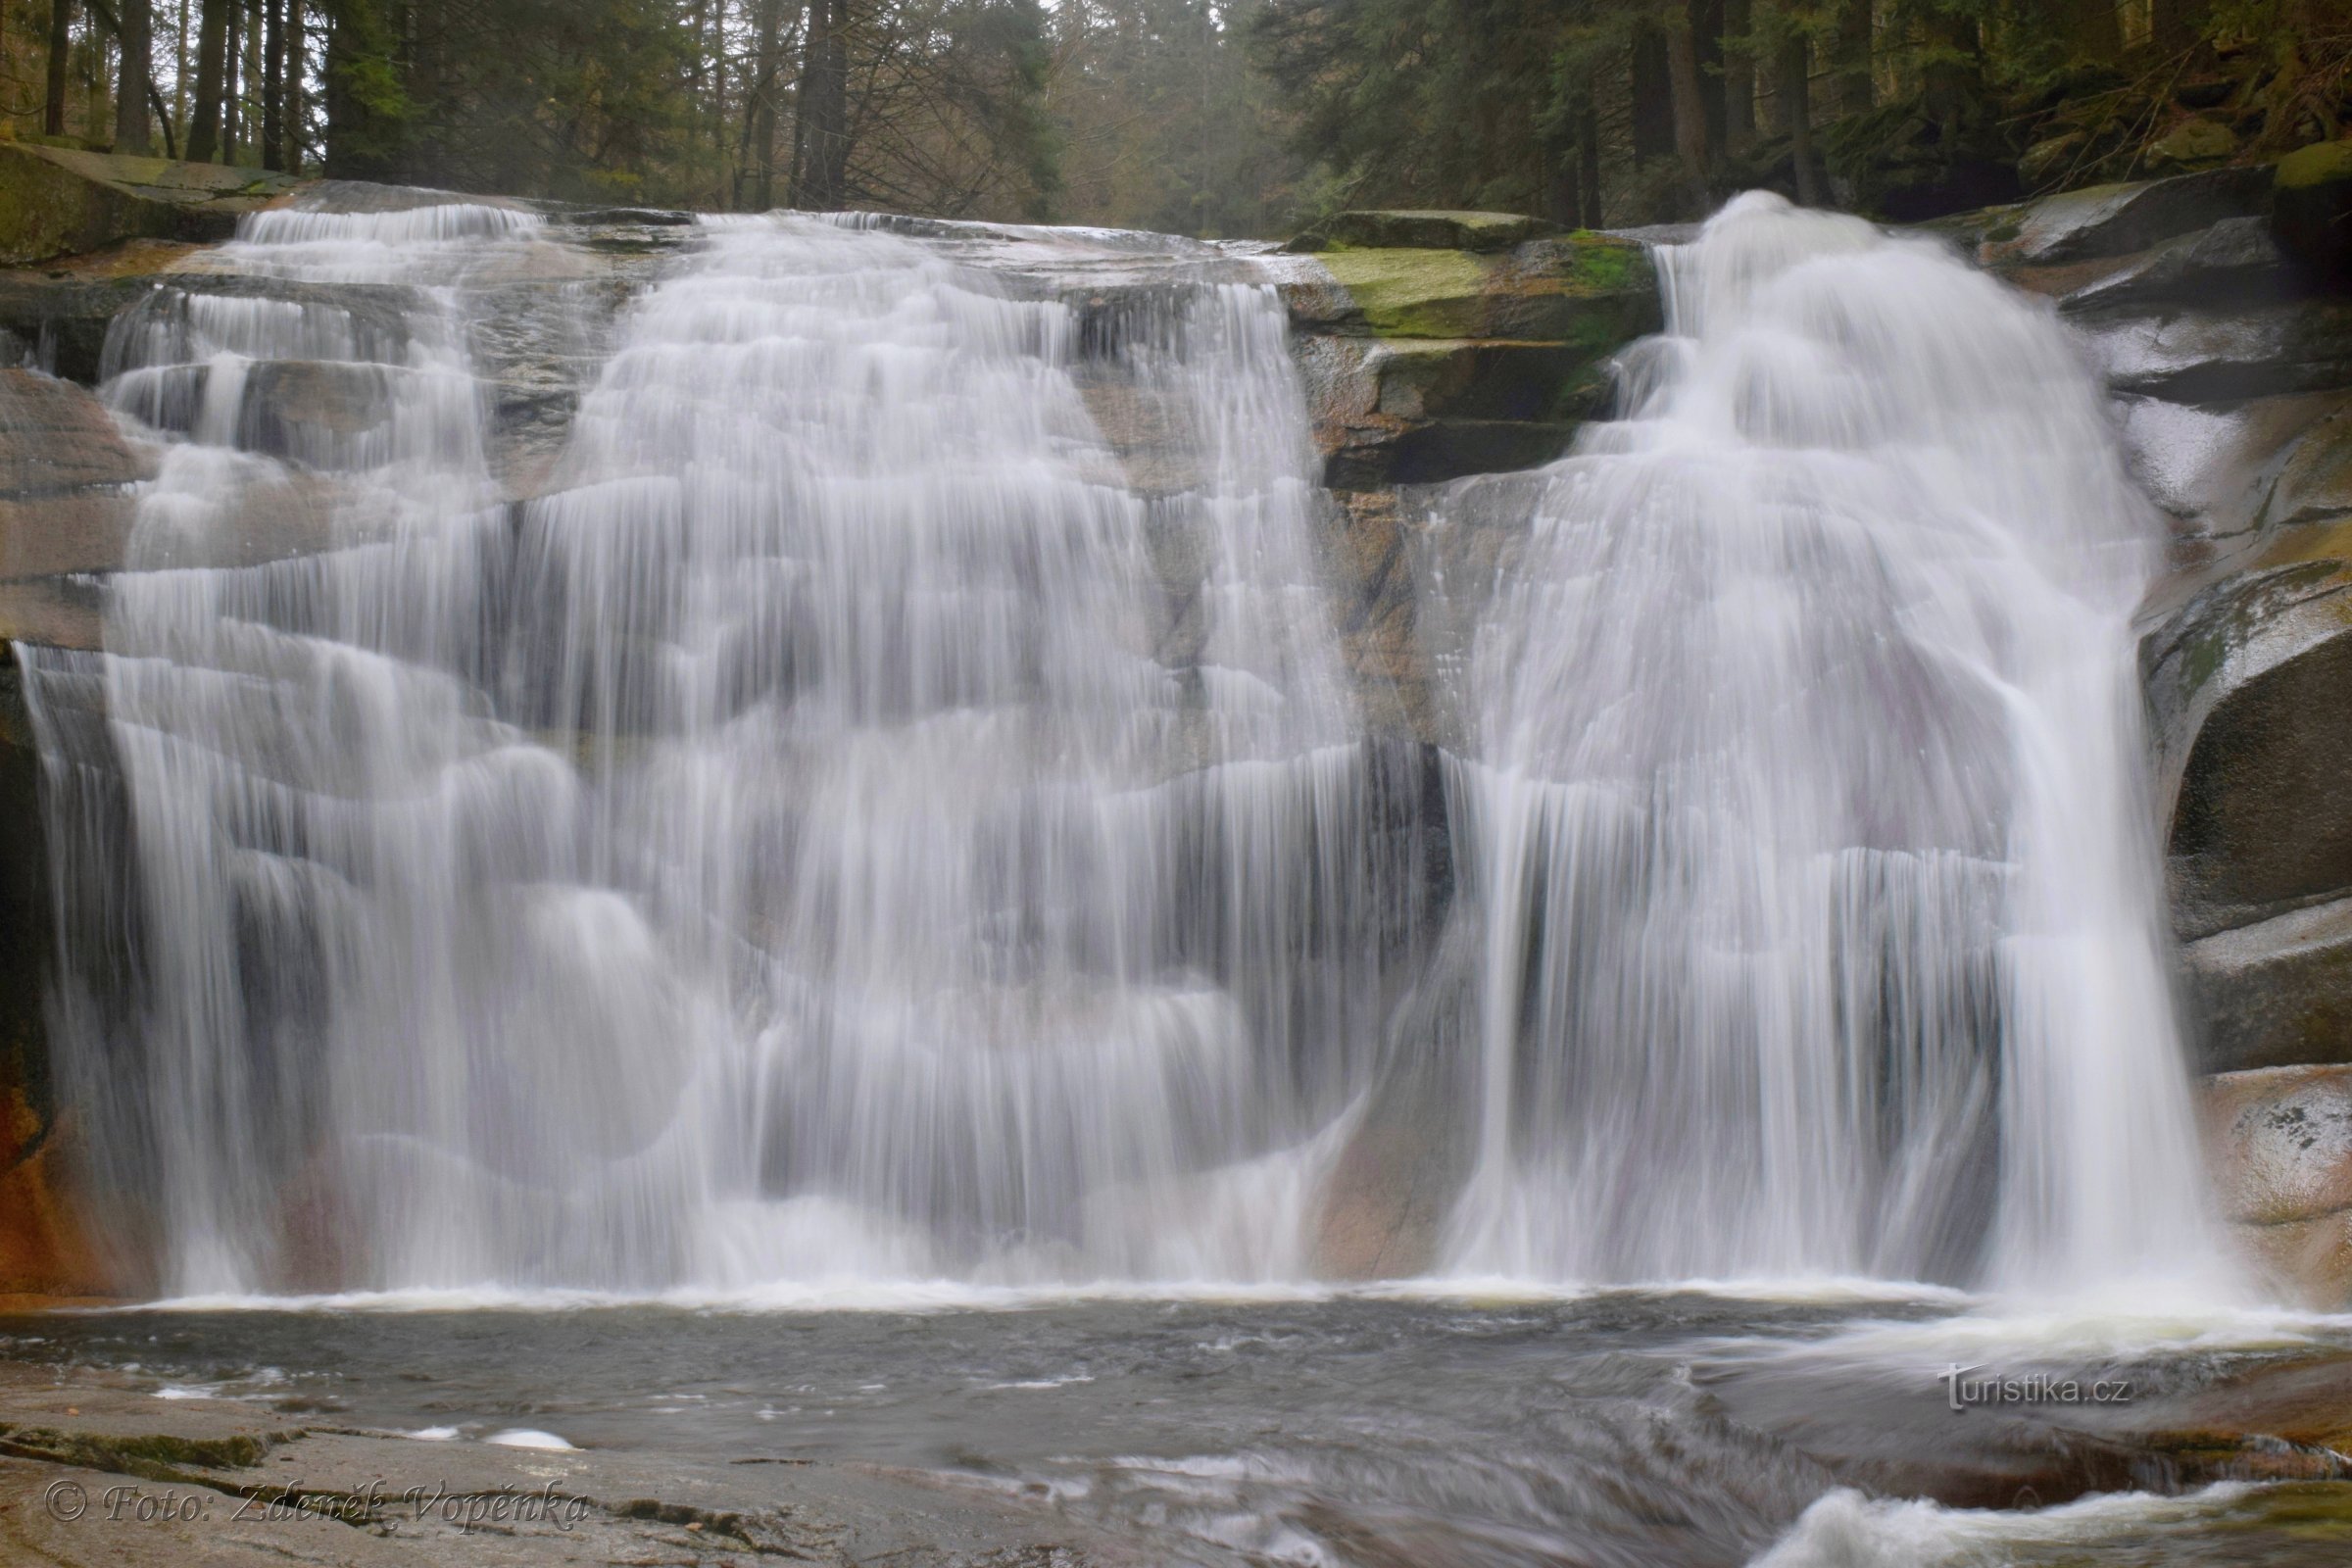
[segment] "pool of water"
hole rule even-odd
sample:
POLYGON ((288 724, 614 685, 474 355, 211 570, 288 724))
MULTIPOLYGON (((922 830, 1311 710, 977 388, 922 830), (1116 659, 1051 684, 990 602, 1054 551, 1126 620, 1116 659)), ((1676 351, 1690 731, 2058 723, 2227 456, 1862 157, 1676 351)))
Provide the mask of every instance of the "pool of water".
POLYGON ((949 1298, 842 1310, 397 1298, 367 1303, 167 1307, 5 1320, 0 1341, 14 1359, 103 1371, 163 1396, 224 1396, 354 1426, 460 1443, 525 1426, 580 1446, 726 1459, 864 1460, 937 1470, 1050 1496, 1072 1513, 1147 1541, 1171 1561, 1468 1564, 2271 1563, 2292 1568, 2352 1561, 2352 1485, 2189 1485, 2172 1497, 2160 1468, 2104 1496, 2047 1498, 2024 1485, 1998 1508, 1949 1506, 1863 1491, 1889 1463, 1948 1499, 2003 1487, 2035 1430, 2121 1420, 2114 1410, 1952 1409, 1952 1365, 2127 1383, 2142 1408, 2267 1361, 2352 1349, 2352 1321, 2278 1316, 2180 1319, 2004 1317, 1958 1298, 1818 1290, 1766 1294, 1658 1290, 1548 1295, 1503 1290, 1241 1297, 949 1298))

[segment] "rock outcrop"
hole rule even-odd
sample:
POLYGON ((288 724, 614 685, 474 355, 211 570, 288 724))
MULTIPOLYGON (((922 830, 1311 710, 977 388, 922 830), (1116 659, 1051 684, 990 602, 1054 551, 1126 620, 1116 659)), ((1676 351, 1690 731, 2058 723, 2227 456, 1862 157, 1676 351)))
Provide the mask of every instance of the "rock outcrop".
POLYGON ((2281 1291, 2317 1309, 2335 1310, 2352 1301, 2352 1067, 2303 1066, 2227 1073, 2207 1081, 2200 1107, 2225 1216, 2251 1261, 2281 1291))
POLYGON ((98 251, 121 241, 139 238, 206 242, 229 238, 240 217, 283 199, 302 183, 293 176, 262 170, 111 155, 26 142, 0 142, 0 265, 17 266, 98 251))

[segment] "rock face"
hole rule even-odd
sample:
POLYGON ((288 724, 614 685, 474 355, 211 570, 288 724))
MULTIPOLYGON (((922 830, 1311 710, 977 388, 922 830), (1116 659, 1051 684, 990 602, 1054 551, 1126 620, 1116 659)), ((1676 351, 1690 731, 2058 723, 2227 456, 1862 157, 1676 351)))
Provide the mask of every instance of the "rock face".
POLYGON ((301 182, 291 176, 259 170, 117 156, 20 142, 0 143, 0 265, 24 265, 66 255, 89 253, 129 238, 216 241, 229 237, 239 217, 288 196, 301 182))
POLYGON ((2223 1209, 2249 1256, 2285 1293, 2322 1311, 2352 1307, 2352 1067, 2299 1066, 2221 1074, 2207 1082, 2200 1108, 2223 1209))
POLYGON ((1316 260, 1285 283, 1332 488, 1347 493, 1533 466, 1563 455, 1578 423, 1606 407, 1611 360, 1618 350, 1661 324, 1658 289, 1646 253, 1637 240, 1590 232, 1531 238, 1533 220, 1504 221, 1494 215, 1342 214, 1315 238, 1316 260))
POLYGON ((2273 227, 2280 243, 2315 282, 2339 288, 2352 283, 2352 140, 2340 140, 2303 148, 2281 160, 2275 170, 2273 227))
POLYGON ((2352 1060, 2352 710, 2341 699, 2352 666, 2352 305, 2316 286, 2293 224, 2274 213, 2272 171, 2226 169, 2151 183, 2084 191, 1971 217, 1950 226, 1986 266, 2048 297, 2079 329, 2117 397, 2126 443, 2145 486, 2172 517, 2174 569, 2141 611, 2141 671, 2147 695, 2154 782, 2195 1061, 2207 1072, 2352 1060))
POLYGON ((1342 214, 1290 246, 1312 259, 1269 258, 1289 306, 1299 364, 1340 521, 1328 557, 1345 653, 1377 730, 1421 744, 1442 743, 1451 734, 1430 676, 1451 646, 1442 622, 1426 623, 1418 586, 1429 567, 1409 487, 1544 465, 1566 454, 1582 422, 1607 412, 1616 353, 1662 324, 1662 303, 1645 246, 1632 237, 1584 231, 1563 234, 1537 220, 1494 214, 1406 212, 1342 214))

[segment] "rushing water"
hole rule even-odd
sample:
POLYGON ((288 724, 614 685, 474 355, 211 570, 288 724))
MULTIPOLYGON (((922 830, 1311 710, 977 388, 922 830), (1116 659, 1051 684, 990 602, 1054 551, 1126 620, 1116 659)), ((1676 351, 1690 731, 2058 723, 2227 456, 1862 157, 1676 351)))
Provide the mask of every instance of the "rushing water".
POLYGON ((116 324, 106 395, 167 453, 107 607, 104 655, 26 652, 65 906, 60 1061, 127 1248, 166 1294, 510 1286, 650 1294, 873 1282, 1299 1281, 1313 1272, 1333 1175, 1422 1188, 1442 1271, 1563 1281, 1844 1275, 2049 1290, 2190 1273, 2211 1256, 2162 957, 2126 621, 2152 562, 2153 520, 2125 478, 2094 383, 2051 319, 1932 245, 1751 196, 1659 258, 1670 325, 1628 358, 1626 409, 1557 466, 1440 497, 1433 544, 1482 514, 1514 537, 1468 652, 1447 792, 1461 891, 1443 941, 1395 760, 1369 741, 1337 654, 1311 438, 1275 290, 1175 241, 1113 300, 1061 293, 911 234, 786 217, 708 221, 606 330, 584 282, 542 315, 556 356, 593 366, 562 452, 534 468, 500 455, 489 383, 513 372, 509 282, 580 246, 537 216, 465 203, 262 215, 200 281, 161 290, 116 324))
POLYGON ((2148 1272, 2192 1273, 2213 1255, 2168 984, 2128 622, 2155 562, 2156 518, 2127 481, 2097 386, 2049 316, 1929 243, 1752 194, 1719 214, 1695 244, 1659 250, 1669 330, 1634 357, 1624 419, 1589 429, 1575 456, 1539 477, 1474 486, 1446 506, 1533 518, 1483 617, 1464 688, 1473 755, 1456 772, 1468 865, 1487 920, 1477 1158, 1453 1256, 1471 1269, 1591 1280, 1828 1272, 2070 1289, 2148 1272))
POLYGON ((1124 311, 1114 344, 1087 343, 1072 306, 1014 294, 906 239, 790 218, 719 223, 629 311, 552 474, 519 500, 493 481, 470 350, 490 308, 472 281, 549 237, 532 218, 462 205, 389 214, 283 213, 257 220, 219 264, 241 275, 346 286, 289 297, 166 290, 117 325, 109 396, 132 419, 182 435, 140 510, 139 550, 237 523, 260 492, 312 483, 329 549, 259 564, 148 570, 117 582, 103 657, 33 656, 75 929, 131 952, 74 951, 66 1041, 107 1182, 155 1211, 160 1284, 171 1292, 511 1281, 639 1289, 839 1277, 1266 1277, 1299 1273, 1316 1143, 1366 1074, 1397 898, 1313 564, 1313 460, 1271 289, 1176 277, 1124 311), (327 383, 367 411, 310 443, 267 443, 290 370, 327 383), (1127 474, 1089 412, 1089 392, 1142 413, 1180 470, 1127 474))
POLYGON ((14 1361, 59 1364, 166 1398, 228 1397, 280 1413, 271 1419, 417 1436, 413 1456, 379 1455, 391 1486, 468 1474, 467 1446, 522 1427, 588 1448, 662 1456, 683 1477, 711 1466, 738 1492, 773 1473, 737 1467, 772 1459, 887 1463, 1019 1496, 1108 1530, 1152 1563, 1600 1568, 1981 1568, 2001 1564, 2107 1568, 2204 1562, 2225 1568, 2335 1568, 2352 1548, 2352 1487, 2340 1482, 2066 1499, 2067 1439, 2050 1440, 2030 1412, 1949 1409, 1940 1370, 1953 1360, 2131 1381, 2141 1410, 2266 1357, 2352 1350, 2345 1324, 1954 1320, 1955 1300, 1824 1289, 1776 1297, 1666 1292, 1322 1295, 1294 1289, 1170 1298, 997 1293, 936 1291, 927 1309, 739 1312, 646 1305, 527 1310, 132 1312, 0 1321, 0 1345, 14 1361), (1832 1466, 1857 1461, 1911 1467, 1933 1490, 1998 1496, 1995 1508, 1870 1497, 1832 1466), (2053 1506, 2034 1508, 2014 1468, 2021 1462, 2053 1506))

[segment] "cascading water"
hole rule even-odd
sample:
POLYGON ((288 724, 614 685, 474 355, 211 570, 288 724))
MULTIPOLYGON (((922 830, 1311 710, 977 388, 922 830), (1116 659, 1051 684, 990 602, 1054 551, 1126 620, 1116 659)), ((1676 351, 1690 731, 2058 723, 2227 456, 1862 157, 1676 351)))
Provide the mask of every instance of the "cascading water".
POLYGON ((140 548, 236 528, 261 492, 313 485, 334 549, 258 564, 127 572, 110 597, 105 656, 27 651, 69 911, 66 1047, 108 1184, 157 1215, 160 1285, 176 1292, 516 1284, 637 1290, 846 1278, 1277 1277, 1300 1273, 1316 1137, 1363 1086, 1402 903, 1311 557, 1312 453, 1272 290, 1196 279, 1141 293, 1093 345, 1071 305, 1026 298, 906 238, 794 218, 719 222, 631 310, 550 480, 512 504, 492 481, 471 347, 486 324, 474 281, 551 238, 527 217, 442 204, 409 212, 269 214, 220 259, 242 276, 359 286, 357 294, 165 292, 117 325, 115 403, 180 438, 140 507, 140 548), (256 384, 299 367, 369 401, 350 435, 276 446, 256 384), (1136 412, 1191 462, 1177 471, 1124 472, 1088 403, 1136 412))
POLYGON ((1464 870, 1487 924, 1475 1160, 1453 1225, 1457 1268, 1617 1281, 1826 1272, 2075 1288, 2212 1256, 2157 921, 2159 893, 2139 778, 2137 699, 2128 619, 2157 560, 2154 518, 2128 482, 2093 381, 2048 316, 1927 243, 1755 194, 1732 203, 1693 243, 1657 251, 1671 324, 1628 366, 1628 418, 1590 429, 1576 455, 1537 479, 1475 486, 1450 504, 1534 517, 1483 621, 1463 691, 1474 754, 1453 774, 1464 870))
POLYGON ((568 244, 531 216, 468 204, 268 214, 216 260, 230 282, 163 290, 117 324, 109 396, 170 443, 108 608, 105 655, 25 649, 64 903, 61 1056, 103 1184, 154 1228, 136 1242, 171 1292, 502 1284, 637 1291, 838 1280, 1272 1279, 1309 1272, 1324 1179, 1379 1159, 1450 1166, 1442 1123, 1465 1121, 1468 1180, 1435 1247, 1446 1269, 1587 1281, 1824 1272, 2064 1287, 2207 1252, 2138 797, 2128 618, 2155 551, 2088 377, 2045 316, 1926 244, 1751 196, 1659 258, 1672 326, 1629 358, 1629 416, 1543 474, 1478 482, 1438 503, 1514 536, 1458 692, 1470 740, 1449 773, 1460 922, 1407 1006, 1430 894, 1392 764, 1361 737, 1316 574, 1313 456, 1274 294, 1162 244, 1155 283, 1079 307, 903 234, 794 218, 711 221, 602 344, 575 321, 562 352, 601 366, 552 468, 494 457, 481 347, 503 324, 491 291, 568 244), (1469 1072, 1445 1062, 1462 955, 1475 954, 1469 1072))

